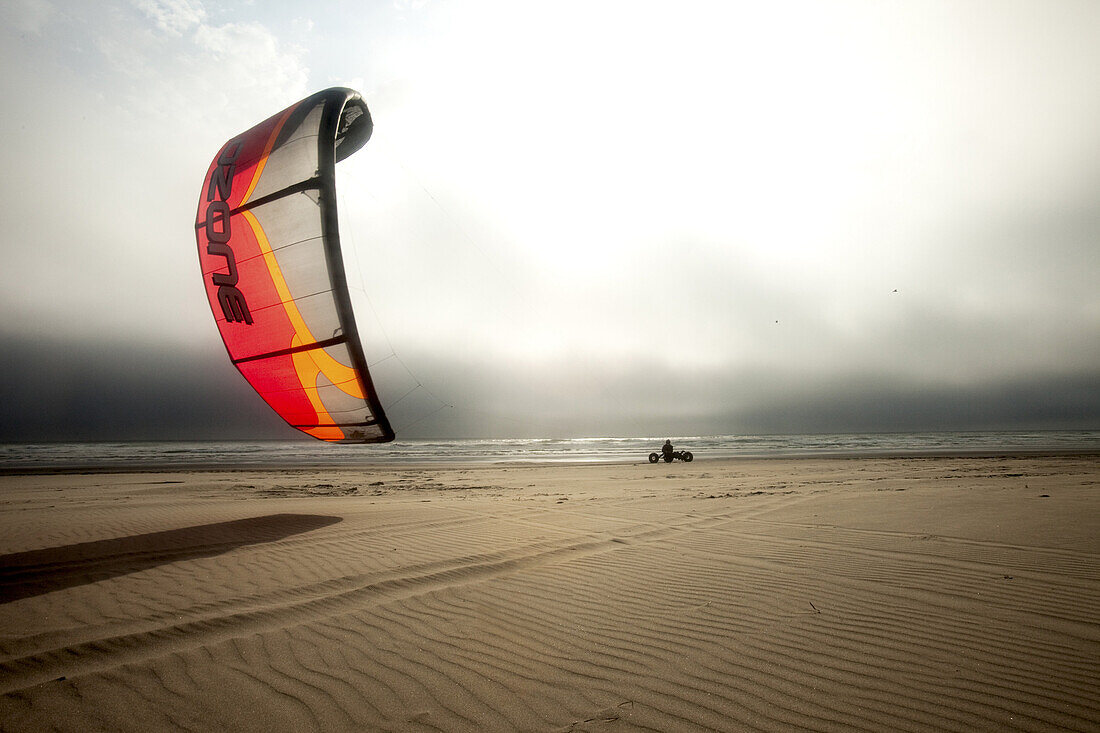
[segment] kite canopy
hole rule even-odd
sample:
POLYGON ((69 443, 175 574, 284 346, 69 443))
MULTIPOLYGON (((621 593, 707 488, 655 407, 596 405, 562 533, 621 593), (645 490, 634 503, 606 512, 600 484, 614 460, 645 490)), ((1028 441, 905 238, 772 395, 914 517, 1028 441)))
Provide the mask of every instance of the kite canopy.
POLYGON ((386 442, 395 437, 372 384, 353 316, 340 248, 335 188, 335 164, 364 146, 374 129, 368 109, 356 91, 334 87, 312 95, 228 141, 213 160, 202 187, 195 224, 202 278, 216 322, 232 363, 263 398, 288 424, 318 439, 336 442, 386 442))

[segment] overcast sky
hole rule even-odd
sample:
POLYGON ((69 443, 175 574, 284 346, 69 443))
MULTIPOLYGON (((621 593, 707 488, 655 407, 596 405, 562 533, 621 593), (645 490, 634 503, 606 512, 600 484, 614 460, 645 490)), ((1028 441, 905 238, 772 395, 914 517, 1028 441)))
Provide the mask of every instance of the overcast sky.
POLYGON ((5 0, 0 6, 2 209, 0 439, 151 437, 294 437, 227 363, 201 283, 192 221, 206 167, 225 140, 316 90, 345 85, 362 92, 376 123, 369 145, 338 167, 341 227, 368 357, 399 437, 637 435, 1100 426, 1100 3, 1063 1, 645 2, 466 0, 375 2, 201 2, 197 0, 5 0))

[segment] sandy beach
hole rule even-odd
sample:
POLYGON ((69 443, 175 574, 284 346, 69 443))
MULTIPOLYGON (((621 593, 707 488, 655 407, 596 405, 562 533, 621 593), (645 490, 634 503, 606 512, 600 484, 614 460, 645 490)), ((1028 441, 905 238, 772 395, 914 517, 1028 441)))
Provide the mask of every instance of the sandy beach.
POLYGON ((320 469, 0 475, 0 730, 185 730, 615 731, 792 730, 847 731, 1098 730, 1100 718, 1100 456, 838 458, 707 460, 686 464, 459 464, 320 469))

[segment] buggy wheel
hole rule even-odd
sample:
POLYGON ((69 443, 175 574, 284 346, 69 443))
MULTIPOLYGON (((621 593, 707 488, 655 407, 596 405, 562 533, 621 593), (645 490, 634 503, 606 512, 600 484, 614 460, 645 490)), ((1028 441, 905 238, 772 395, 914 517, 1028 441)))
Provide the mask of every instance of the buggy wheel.
POLYGON ((659 455, 655 452, 649 454, 649 461, 652 465, 652 463, 657 463, 659 459, 659 455))
POLYGON ((693 459, 693 454, 689 451, 684 451, 681 459, 685 462, 691 462, 693 459))

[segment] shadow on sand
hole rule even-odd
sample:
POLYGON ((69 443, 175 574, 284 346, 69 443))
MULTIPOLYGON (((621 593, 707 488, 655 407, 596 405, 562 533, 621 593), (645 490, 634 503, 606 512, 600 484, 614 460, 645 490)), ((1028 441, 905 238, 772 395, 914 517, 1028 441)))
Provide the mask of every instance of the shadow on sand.
POLYGON ((275 541, 340 522, 342 517, 293 514, 276 514, 265 516, 203 525, 11 554, 0 556, 0 604, 131 573, 178 561, 215 556, 244 546, 275 541))

